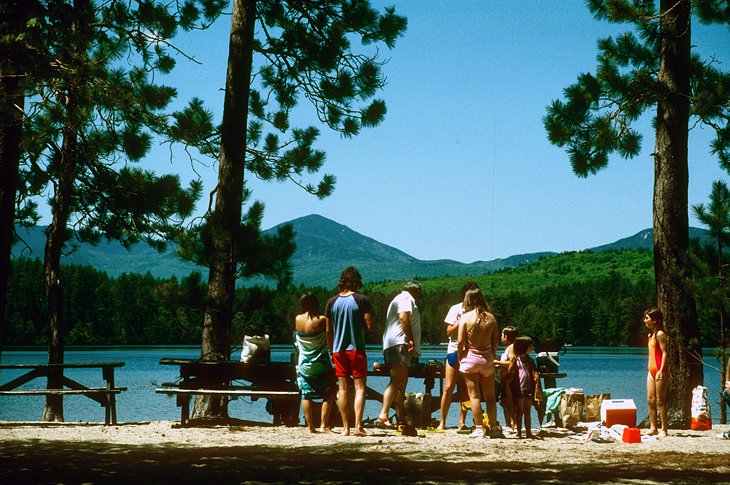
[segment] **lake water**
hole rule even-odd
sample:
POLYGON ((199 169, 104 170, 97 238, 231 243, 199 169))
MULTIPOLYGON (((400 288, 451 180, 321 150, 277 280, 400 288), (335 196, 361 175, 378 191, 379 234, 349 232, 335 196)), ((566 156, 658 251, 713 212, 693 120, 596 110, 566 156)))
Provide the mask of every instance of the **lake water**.
MULTIPOLYGON (((180 346, 160 348, 96 348, 65 351, 65 362, 124 361, 126 366, 117 369, 115 375, 116 385, 129 388, 117 397, 118 422, 137 422, 180 419, 180 410, 175 403, 175 399, 155 393, 154 389, 164 382, 175 382, 178 378, 178 367, 158 364, 161 358, 199 358, 199 348, 180 346)), ((642 420, 647 414, 645 378, 646 374, 646 348, 592 348, 569 347, 559 358, 561 372, 567 373, 567 377, 558 380, 557 386, 582 388, 586 394, 610 393, 613 399, 633 399, 636 404, 638 421, 642 420)), ((0 396, 0 421, 39 421, 42 415, 44 400, 43 396, 0 396)), ((64 417, 67 422, 83 421, 104 422, 104 408, 85 396, 65 396, 64 401, 64 417)), ((239 398, 229 404, 230 417, 271 423, 271 417, 265 410, 265 400, 252 401, 247 398, 239 398)), ((712 409, 712 422, 719 423, 719 373, 717 360, 708 353, 705 357, 705 384, 712 409)), ((47 350, 18 350, 5 348, 2 355, 3 363, 10 364, 47 362, 47 350)), ((69 377, 91 387, 101 387, 104 383, 99 369, 74 369, 68 372, 69 377)), ((444 360, 445 346, 424 346, 420 362, 431 359, 444 360)), ((272 361, 290 361, 291 346, 272 346, 272 361)), ((382 392, 387 384, 388 378, 370 376, 367 385, 382 392)), ((380 402, 367 400, 365 417, 376 418, 379 412, 380 402)), ((377 347, 368 347, 370 368, 375 361, 382 362, 382 350, 377 347)), ((2 369, 0 373, 0 383, 6 383, 22 373, 18 371, 2 369)), ((410 379, 408 386, 408 392, 423 392, 423 380, 410 379)), ((453 403, 447 421, 448 427, 458 424, 458 408, 453 403)), ((45 385, 45 381, 28 382, 24 387, 33 388, 45 385)), ((498 406, 500 422, 505 423, 500 407, 498 406)), ((231 357, 238 360, 241 351, 231 357)), ((434 393, 440 393, 438 381, 434 393)), ((533 414, 534 426, 538 422, 533 414)))

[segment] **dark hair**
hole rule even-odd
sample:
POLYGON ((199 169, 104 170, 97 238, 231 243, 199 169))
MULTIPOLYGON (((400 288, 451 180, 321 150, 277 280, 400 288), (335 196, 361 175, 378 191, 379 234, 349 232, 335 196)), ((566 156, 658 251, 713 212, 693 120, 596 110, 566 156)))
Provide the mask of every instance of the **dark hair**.
POLYGON ((356 268, 352 266, 349 266, 342 271, 338 284, 337 289, 340 291, 357 291, 362 285, 362 278, 360 274, 356 268))
POLYGON ((422 288, 420 284, 416 281, 415 280, 411 280, 404 285, 404 290, 409 292, 409 293, 413 294, 414 292, 420 294, 422 293, 422 288))
POLYGON ((462 286, 461 291, 461 297, 463 301, 467 291, 474 289, 478 289, 480 288, 478 284, 477 283, 473 281, 469 281, 462 286))
POLYGON ((532 339, 528 336, 519 336, 514 339, 513 345, 513 352, 514 356, 520 356, 525 355, 532 344, 532 339))
POLYGON ((644 312, 644 317, 648 316, 654 324, 654 328, 655 332, 660 330, 665 331, 664 324, 664 319, 663 312, 655 307, 649 309, 644 312))
POLYGON ((479 314, 485 312, 491 313, 489 306, 484 296, 479 288, 477 288, 468 290, 465 294, 463 302, 464 311, 470 311, 477 308, 479 314))
POLYGON ((514 342, 517 335, 517 329, 513 326, 507 326, 502 330, 502 334, 505 335, 510 342, 514 342))
POLYGON ((311 316, 320 315, 320 309, 318 300, 314 294, 310 292, 306 292, 301 296, 300 301, 300 308, 303 313, 307 313, 311 316))

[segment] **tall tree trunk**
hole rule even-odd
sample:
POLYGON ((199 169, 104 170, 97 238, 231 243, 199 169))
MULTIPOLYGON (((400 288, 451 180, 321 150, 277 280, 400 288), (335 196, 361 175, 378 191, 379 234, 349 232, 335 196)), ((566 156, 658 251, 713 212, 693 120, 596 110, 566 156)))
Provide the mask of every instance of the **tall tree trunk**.
MULTIPOLYGON (((235 236, 241 223, 247 121, 253 51, 254 30, 256 14, 256 0, 235 0, 233 7, 221 139, 221 150, 219 162, 219 175, 214 208, 210 221, 213 237, 212 257, 210 263, 207 297, 201 347, 201 360, 229 360, 231 348, 230 340, 233 304, 235 295, 236 243, 235 236)), ((227 417, 227 400, 223 398, 214 398, 199 395, 196 399, 192 415, 196 417, 227 417)))
POLYGON ((655 274, 658 305, 664 313, 669 343, 668 362, 671 374, 669 400, 670 420, 683 427, 689 426, 692 389, 703 382, 703 375, 696 303, 690 289, 691 269, 688 257, 688 154, 687 149, 689 113, 690 79, 691 0, 661 0, 661 15, 660 94, 657 108, 655 158, 655 177, 653 207, 654 251, 655 274))
MULTIPOLYGON (((723 269, 723 253, 722 234, 723 230, 722 227, 717 237, 718 271, 718 282, 720 298, 720 309, 719 313, 720 333, 720 344, 721 352, 719 357, 721 373, 719 373, 720 383, 719 390, 724 389, 725 377, 724 370, 727 364, 726 343, 725 320, 725 287, 723 269)), ((726 424, 727 420, 727 412, 725 400, 721 397, 719 405, 720 407, 720 424, 726 424)))
MULTIPOLYGON (((62 309, 63 297, 60 261, 63 248, 68 236, 67 227, 73 204, 75 182, 79 157, 79 132, 83 130, 82 87, 72 77, 68 82, 63 96, 65 117, 61 132, 62 140, 61 153, 52 153, 56 160, 57 182, 51 207, 53 214, 52 221, 46 232, 47 239, 44 254, 44 287, 47 304, 49 323, 49 363, 64 363, 64 325, 62 309)), ((78 58, 74 59, 77 53, 86 53, 91 40, 90 29, 93 15, 90 0, 74 0, 71 30, 74 35, 74 45, 64 52, 60 53, 64 64, 71 65, 80 62, 78 58)), ((47 396, 42 418, 45 421, 64 421, 62 396, 47 396)), ((61 373, 48 377, 48 389, 62 389, 61 373)))
POLYGON ((5 318, 5 311, 7 299, 7 287, 11 269, 10 262, 15 216, 15 204, 18 182, 20 151, 20 144, 22 133, 22 113, 24 105, 24 98, 20 83, 20 78, 13 68, 3 63, 0 67, 0 95, 1 99, 0 110, 0 362, 2 353, 6 323, 5 318))
MULTIPOLYGON (((63 247, 68 237, 67 226, 72 202, 78 153, 78 140, 76 130, 66 123, 63 132, 63 141, 58 169, 58 180, 52 205, 53 215, 51 224, 47 230, 47 237, 44 256, 44 287, 47 304, 49 323, 49 364, 64 363, 64 344, 63 340, 64 328, 62 309, 63 297, 60 261, 63 247)), ((62 396, 47 396, 42 420, 47 421, 64 421, 62 396)), ((48 389, 61 389, 60 375, 48 377, 48 389)), ((76 110, 76 102, 70 94, 66 113, 76 110)))

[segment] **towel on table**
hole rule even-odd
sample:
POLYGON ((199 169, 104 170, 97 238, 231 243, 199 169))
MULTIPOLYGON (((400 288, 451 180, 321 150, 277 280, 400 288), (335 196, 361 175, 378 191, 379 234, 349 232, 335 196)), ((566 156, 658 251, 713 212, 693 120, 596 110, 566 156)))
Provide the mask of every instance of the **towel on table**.
POLYGON ((560 407, 561 398, 562 394, 566 391, 566 388, 559 387, 561 388, 549 388, 543 389, 543 396, 546 401, 545 412, 548 413, 553 413, 555 416, 560 407))

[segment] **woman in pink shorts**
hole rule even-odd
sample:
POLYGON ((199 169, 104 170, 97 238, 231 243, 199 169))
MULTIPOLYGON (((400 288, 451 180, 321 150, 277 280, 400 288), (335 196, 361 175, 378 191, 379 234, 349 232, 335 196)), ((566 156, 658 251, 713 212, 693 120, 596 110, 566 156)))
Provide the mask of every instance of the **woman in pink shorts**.
POLYGON ((465 378, 475 425, 475 430, 469 437, 481 438, 485 436, 483 413, 481 409, 481 398, 484 397, 490 429, 489 438, 500 438, 504 437, 497 424, 496 413, 497 415, 495 392, 495 371, 494 364, 499 341, 499 329, 495 318, 492 314, 484 297, 479 289, 473 289, 466 292, 463 305, 465 311, 459 323, 458 338, 458 345, 459 367, 465 378))

